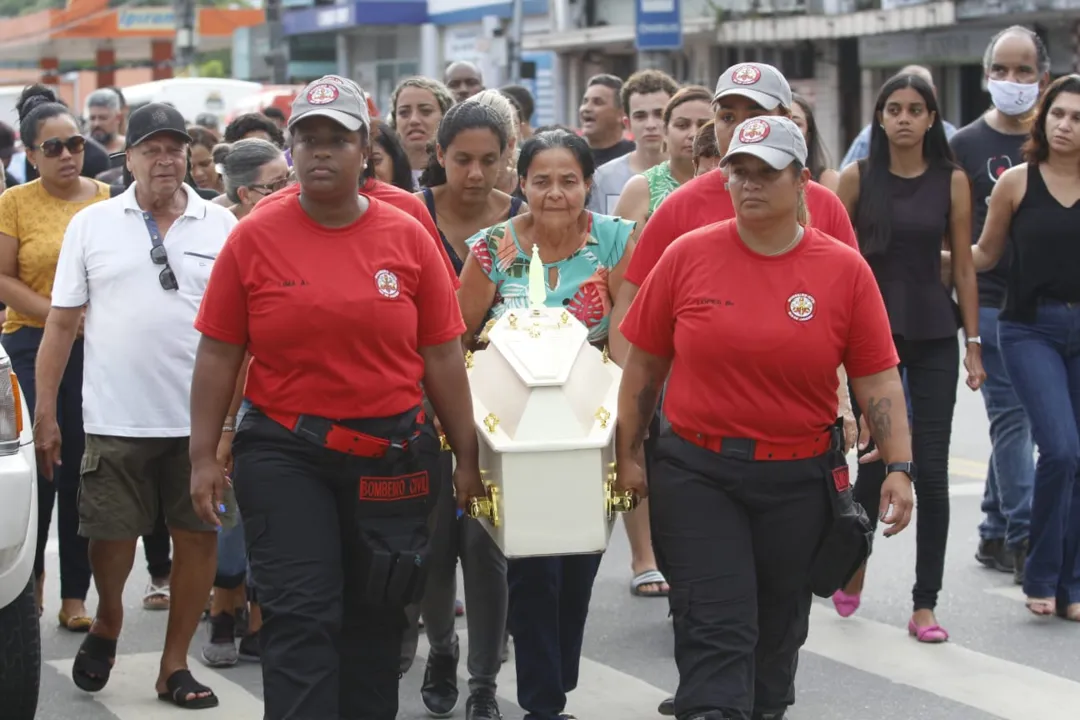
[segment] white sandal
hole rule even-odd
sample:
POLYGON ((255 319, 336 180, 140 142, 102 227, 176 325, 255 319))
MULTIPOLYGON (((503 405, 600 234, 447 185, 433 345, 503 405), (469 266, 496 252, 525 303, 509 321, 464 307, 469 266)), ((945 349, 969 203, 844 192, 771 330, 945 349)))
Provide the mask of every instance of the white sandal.
POLYGON ((147 610, 168 610, 170 607, 171 597, 169 584, 159 585, 155 585, 152 580, 148 582, 143 598, 143 607, 147 610))

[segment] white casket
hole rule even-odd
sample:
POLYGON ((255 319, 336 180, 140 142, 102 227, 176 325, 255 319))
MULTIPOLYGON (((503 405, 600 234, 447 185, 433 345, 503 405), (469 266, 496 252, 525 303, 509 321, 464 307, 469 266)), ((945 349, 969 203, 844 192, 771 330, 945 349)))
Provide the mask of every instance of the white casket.
POLYGON ((471 504, 470 515, 479 518, 508 558, 603 552, 606 548, 617 512, 634 508, 632 497, 614 494, 614 433, 621 369, 588 342, 586 327, 566 311, 534 307, 508 312, 486 331, 489 347, 467 359, 476 427, 480 440, 480 465, 489 497, 471 504))

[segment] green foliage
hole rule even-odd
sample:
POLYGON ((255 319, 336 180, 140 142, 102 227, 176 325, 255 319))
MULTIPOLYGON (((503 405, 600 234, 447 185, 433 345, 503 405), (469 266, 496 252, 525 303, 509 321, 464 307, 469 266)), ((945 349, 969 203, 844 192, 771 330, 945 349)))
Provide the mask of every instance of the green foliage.
POLYGON ((208 78, 222 78, 226 77, 224 65, 220 60, 214 59, 203 63, 198 66, 198 76, 208 78))

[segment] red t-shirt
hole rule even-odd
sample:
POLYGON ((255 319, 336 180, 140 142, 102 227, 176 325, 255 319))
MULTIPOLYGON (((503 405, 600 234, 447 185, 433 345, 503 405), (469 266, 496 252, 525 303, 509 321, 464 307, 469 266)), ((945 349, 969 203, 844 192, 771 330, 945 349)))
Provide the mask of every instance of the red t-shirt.
MULTIPOLYGON (((360 193, 368 197, 383 201, 399 209, 417 220, 431 236, 438 248, 447 269, 453 279, 453 285, 456 290, 460 285, 457 274, 442 242, 438 229, 424 203, 412 194, 393 185, 377 180, 369 180, 360 189, 360 193)), ((301 193, 301 186, 297 183, 288 186, 260 200, 253 209, 260 209, 285 199, 297 196, 301 193)))
MULTIPOLYGON (((641 232, 624 279, 640 287, 659 260, 665 249, 682 235, 711 224, 734 218, 735 212, 731 197, 725 186, 727 179, 722 171, 714 170, 696 178, 683 185, 662 202, 651 216, 641 232)), ((806 187, 805 196, 812 226, 858 250, 858 243, 846 209, 837 196, 826 188, 811 181, 806 187)))
POLYGON ((849 376, 858 379, 898 365, 886 309, 872 272, 860 254, 814 228, 808 228, 802 241, 791 252, 773 257, 756 254, 740 240, 734 219, 685 234, 668 249, 643 285, 620 327, 628 342, 654 355, 674 358, 662 408, 672 424, 706 435, 792 444, 813 440, 837 418, 838 367, 843 364, 849 376))
POLYGON ((252 356, 244 395, 256 406, 275 411, 313 415, 335 419, 385 417, 403 412, 420 404, 424 363, 418 348, 445 343, 461 335, 465 329, 453 286, 426 232, 411 218, 389 204, 371 198, 369 209, 354 225, 330 230, 311 220, 295 195, 249 215, 233 231, 216 261, 194 326, 203 334, 224 342, 247 346, 252 356))

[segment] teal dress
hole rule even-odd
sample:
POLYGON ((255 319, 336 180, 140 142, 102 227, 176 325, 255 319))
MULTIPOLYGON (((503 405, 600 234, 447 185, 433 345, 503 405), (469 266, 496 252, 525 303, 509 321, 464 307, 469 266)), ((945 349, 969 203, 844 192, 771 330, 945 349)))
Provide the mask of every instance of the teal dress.
MULTIPOLYGON (((565 259, 544 265, 548 307, 564 308, 586 326, 590 343, 601 343, 607 339, 613 302, 608 284, 609 274, 625 254, 634 223, 623 219, 590 212, 589 231, 585 243, 565 259)), ((528 308, 528 273, 532 249, 523 249, 511 222, 507 221, 481 231, 467 241, 470 252, 486 275, 496 286, 495 296, 485 321, 500 318, 507 310, 528 308)))

